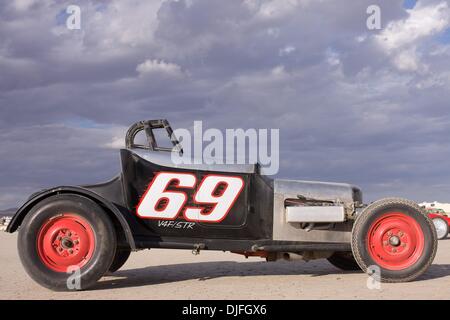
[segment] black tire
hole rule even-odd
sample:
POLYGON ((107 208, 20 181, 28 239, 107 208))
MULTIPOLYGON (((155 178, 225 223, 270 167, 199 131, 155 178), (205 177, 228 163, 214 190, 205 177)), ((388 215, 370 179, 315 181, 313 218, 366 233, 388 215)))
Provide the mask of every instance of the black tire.
POLYGON ((426 271, 433 261, 437 250, 437 240, 436 231, 432 222, 424 210, 412 201, 395 198, 390 198, 377 201, 368 206, 363 212, 358 215, 352 230, 352 249, 355 259, 363 271, 371 274, 373 271, 372 266, 377 266, 380 272, 379 277, 380 282, 405 282, 414 280, 426 271), (376 242, 377 237, 382 237, 376 242), (376 234, 376 230, 381 231, 376 234))
POLYGON ((435 227, 437 235, 437 239, 439 239, 439 240, 447 238, 449 231, 449 229, 447 221, 442 218, 438 217, 434 217, 436 218, 432 218, 433 223, 435 227))
MULTIPOLYGON (((83 290, 90 287, 107 272, 113 260, 117 244, 114 226, 105 212, 96 203, 85 197, 76 195, 56 195, 45 199, 34 206, 26 216, 21 225, 18 238, 18 250, 21 261, 26 271, 31 278, 41 285, 52 290, 57 291, 83 290), (79 271, 79 286, 69 286, 67 281, 72 281, 72 273, 68 273, 67 265, 61 265, 62 270, 54 270, 40 250, 39 244, 46 243, 45 238, 41 236, 47 225, 54 223, 59 219, 64 221, 69 216, 77 222, 77 220, 88 224, 91 237, 87 237, 92 241, 75 240, 75 244, 81 244, 89 243, 90 256, 82 256, 79 271), (67 272, 61 271, 65 269, 67 272)), ((68 250, 71 246, 63 248, 58 247, 53 254, 58 254, 57 250, 68 250)), ((57 237, 60 244, 64 244, 64 239, 57 237)), ((54 245, 55 238, 51 238, 50 244, 54 245)), ((70 229, 59 228, 63 233, 70 229)), ((80 250, 74 253, 79 254, 80 250)), ((47 253, 52 251, 48 249, 47 253)))
POLYGON ((332 265, 342 270, 346 271, 350 271, 361 270, 361 269, 353 256, 354 255, 350 252, 335 252, 328 258, 327 259, 332 265))
POLYGON ((110 267, 109 268, 109 272, 112 273, 116 272, 118 270, 125 264, 129 257, 132 251, 128 248, 120 248, 116 250, 116 253, 112 263, 110 267))

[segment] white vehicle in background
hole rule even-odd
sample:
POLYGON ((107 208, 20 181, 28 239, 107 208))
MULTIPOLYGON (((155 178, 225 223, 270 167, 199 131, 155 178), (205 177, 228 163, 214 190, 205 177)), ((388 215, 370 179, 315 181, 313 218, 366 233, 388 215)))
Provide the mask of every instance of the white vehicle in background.
POLYGON ((419 204, 419 206, 427 208, 432 208, 441 209, 448 214, 449 212, 450 214, 450 203, 443 203, 435 201, 433 202, 423 202, 419 204))
POLYGON ((425 209, 428 214, 428 217, 432 220, 437 232, 437 236, 439 240, 447 238, 450 230, 450 219, 449 215, 450 209, 450 203, 440 203, 435 201, 430 203, 424 202, 418 205, 425 209))

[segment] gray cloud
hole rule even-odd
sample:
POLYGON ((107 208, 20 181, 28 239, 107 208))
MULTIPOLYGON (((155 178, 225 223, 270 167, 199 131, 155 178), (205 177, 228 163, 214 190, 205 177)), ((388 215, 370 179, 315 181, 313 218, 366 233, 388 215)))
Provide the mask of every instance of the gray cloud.
POLYGON ((258 0, 236 1, 202 0, 158 1, 70 1, 82 8, 82 30, 68 31, 64 24, 64 10, 69 1, 51 1, 17 0, 0 4, 0 207, 16 206, 34 189, 54 185, 93 182, 109 178, 118 172, 118 151, 107 146, 122 138, 127 126, 136 120, 167 117, 175 127, 191 127, 194 120, 203 120, 206 127, 229 128, 281 128, 281 177, 352 182, 364 187, 367 201, 383 196, 399 195, 414 199, 448 201, 450 188, 447 161, 450 157, 449 122, 450 44, 437 40, 437 36, 449 27, 449 9, 446 1, 420 1, 412 11, 404 10, 402 0, 358 1, 258 0), (383 30, 368 31, 366 27, 366 6, 375 3, 381 7, 383 30), (421 22, 418 30, 410 29, 412 20, 421 22))

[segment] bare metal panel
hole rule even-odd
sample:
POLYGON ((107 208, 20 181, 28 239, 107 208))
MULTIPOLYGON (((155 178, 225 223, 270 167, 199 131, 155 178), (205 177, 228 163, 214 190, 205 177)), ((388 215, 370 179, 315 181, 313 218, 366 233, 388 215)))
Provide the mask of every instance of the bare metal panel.
POLYGON ((274 180, 274 201, 273 240, 288 241, 305 241, 346 243, 351 241, 351 235, 352 223, 347 221, 336 223, 334 228, 327 230, 314 230, 308 231, 301 228, 301 223, 289 223, 287 220, 287 211, 284 204, 286 199, 294 199, 300 196, 321 200, 332 200, 343 204, 352 203, 353 201, 355 187, 349 184, 286 180, 274 180))
POLYGON ((293 207, 286 207, 286 221, 290 223, 295 222, 341 222, 345 221, 345 208, 342 206, 297 206, 293 207))
POLYGON ((295 198, 299 195, 304 197, 325 200, 336 200, 342 202, 352 202, 354 201, 353 197, 356 187, 350 184, 341 183, 308 181, 290 180, 275 180, 274 184, 275 192, 286 196, 286 198, 295 198))

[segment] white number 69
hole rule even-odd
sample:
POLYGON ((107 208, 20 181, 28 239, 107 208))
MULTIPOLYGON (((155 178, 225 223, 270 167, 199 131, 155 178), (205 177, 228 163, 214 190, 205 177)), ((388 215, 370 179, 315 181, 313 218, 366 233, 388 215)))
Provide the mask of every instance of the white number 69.
POLYGON ((160 172, 154 177, 137 208, 137 213, 139 217, 149 219, 160 219, 175 220, 184 208, 184 218, 189 221, 219 223, 224 220, 233 205, 244 187, 244 182, 242 178, 238 176, 209 175, 204 177, 199 186, 197 191, 194 195, 193 202, 199 206, 193 207, 184 207, 188 199, 187 194, 183 191, 168 191, 167 188, 171 183, 174 188, 186 188, 193 189, 197 183, 195 175, 188 173, 182 173, 160 172), (205 205, 213 206, 209 212, 205 205))

